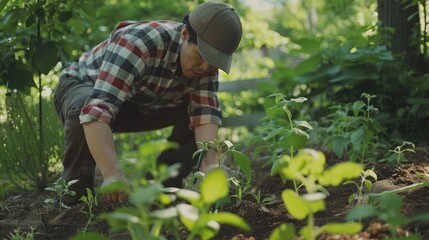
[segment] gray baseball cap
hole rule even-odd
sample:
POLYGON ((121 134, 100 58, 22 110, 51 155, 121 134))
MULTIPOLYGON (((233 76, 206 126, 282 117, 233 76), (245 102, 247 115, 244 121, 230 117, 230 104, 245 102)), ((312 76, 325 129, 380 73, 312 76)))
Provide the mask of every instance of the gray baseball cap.
POLYGON ((230 5, 222 2, 210 1, 201 4, 193 11, 189 14, 189 20, 190 24, 197 34, 197 44, 203 58, 210 64, 223 70, 224 72, 229 73, 231 66, 233 52, 236 50, 240 42, 242 35, 242 27, 239 15, 235 11, 230 5))

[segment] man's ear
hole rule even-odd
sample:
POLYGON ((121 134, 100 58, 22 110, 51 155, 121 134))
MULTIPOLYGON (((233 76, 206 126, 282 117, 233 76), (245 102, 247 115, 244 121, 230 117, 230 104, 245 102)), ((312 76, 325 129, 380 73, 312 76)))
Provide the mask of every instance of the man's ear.
POLYGON ((181 31, 181 39, 184 41, 188 39, 188 33, 186 27, 186 25, 183 25, 181 31))

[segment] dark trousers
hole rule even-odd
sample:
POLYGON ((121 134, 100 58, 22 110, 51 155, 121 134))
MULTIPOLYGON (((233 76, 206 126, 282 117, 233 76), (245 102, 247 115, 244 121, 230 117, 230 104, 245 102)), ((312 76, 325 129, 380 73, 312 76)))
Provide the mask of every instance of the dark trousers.
MULTIPOLYGON (((82 125, 79 122, 79 116, 84 103, 92 92, 93 87, 82 83, 74 79, 68 78, 64 78, 60 80, 54 96, 54 102, 56 111, 64 127, 64 156, 63 163, 64 169, 63 178, 67 181, 78 179, 79 181, 74 185, 73 190, 76 191, 78 196, 86 193, 86 188, 94 189, 95 162, 88 148, 82 125)), ((179 148, 165 150, 159 155, 157 160, 159 164, 164 163, 169 165, 180 162, 181 166, 178 176, 163 183, 166 186, 181 187, 183 178, 187 176, 197 162, 192 157, 193 153, 197 150, 194 132, 188 128, 189 118, 186 105, 181 107, 161 109, 154 114, 142 114, 133 103, 126 102, 120 107, 119 112, 111 122, 112 132, 131 132, 148 131, 173 126, 172 132, 167 140, 177 143, 179 148)))

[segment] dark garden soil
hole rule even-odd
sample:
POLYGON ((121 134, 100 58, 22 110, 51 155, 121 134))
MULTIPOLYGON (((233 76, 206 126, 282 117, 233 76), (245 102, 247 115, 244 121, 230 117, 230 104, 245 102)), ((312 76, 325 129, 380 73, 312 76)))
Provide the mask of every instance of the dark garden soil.
MULTIPOLYGON (((38 234, 34 238, 43 240, 56 239, 69 239, 83 228, 86 222, 86 215, 81 211, 86 211, 86 205, 82 203, 73 206, 67 210, 55 208, 43 202, 49 196, 49 192, 35 192, 13 196, 0 203, 0 239, 9 239, 11 232, 19 227, 23 231, 27 231, 31 227, 35 228, 38 234)), ((234 201, 230 204, 223 207, 222 211, 232 212, 244 218, 251 227, 251 232, 247 233, 240 230, 226 226, 222 226, 221 231, 215 239, 227 240, 231 239, 238 240, 254 239, 258 240, 267 239, 270 233, 281 223, 293 223, 298 230, 306 223, 292 219, 286 210, 281 200, 281 192, 290 186, 283 184, 278 176, 269 176, 269 169, 262 168, 257 160, 254 166, 253 192, 257 193, 260 189, 261 198, 275 194, 277 200, 262 204, 258 204, 252 195, 246 195, 240 203, 234 201)), ((429 180, 429 147, 419 147, 416 154, 406 156, 409 162, 397 165, 381 164, 368 164, 366 168, 373 168, 379 179, 374 185, 374 191, 390 190, 415 183, 429 180)), ((320 226, 326 223, 343 222, 345 216, 352 207, 348 204, 348 199, 351 193, 356 192, 356 188, 351 185, 344 185, 337 187, 331 187, 327 189, 330 194, 326 200, 326 210, 315 215, 316 225, 320 226)), ((364 227, 361 233, 353 235, 322 235, 319 239, 327 240, 342 239, 384 239, 389 237, 389 227, 384 223, 374 219, 363 222, 364 227)), ((429 192, 427 187, 400 194, 404 199, 403 215, 410 216, 424 212, 429 213, 429 192)), ((97 231, 112 239, 131 239, 126 232, 112 232, 106 222, 97 219, 89 228, 90 231, 97 231)), ((419 233, 422 239, 429 239, 429 222, 417 222, 397 230, 399 234, 404 236, 410 233, 419 233)), ((99 198, 99 203, 94 210, 95 214, 112 211, 122 205, 105 202, 104 198, 99 198)), ((328 164, 334 164, 338 160, 333 160, 328 156, 328 164)), ((183 227, 182 235, 186 237, 186 231, 183 227)))

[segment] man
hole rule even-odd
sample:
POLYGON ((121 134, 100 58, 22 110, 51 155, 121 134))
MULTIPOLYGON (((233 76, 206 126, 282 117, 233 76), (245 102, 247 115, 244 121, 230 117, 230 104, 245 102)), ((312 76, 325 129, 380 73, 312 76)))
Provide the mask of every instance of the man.
MULTIPOLYGON (((191 156, 197 149, 196 142, 205 142, 215 140, 221 121, 220 106, 216 95, 218 87, 218 68, 229 74, 232 55, 241 40, 242 32, 241 22, 238 15, 231 6, 220 2, 207 2, 200 5, 188 15, 184 17, 183 23, 167 21, 124 22, 119 24, 106 40, 84 54, 62 72, 54 98, 56 110, 64 126, 65 146, 63 178, 67 181, 75 179, 79 180, 71 189, 77 192, 75 200, 86 193, 86 188, 94 189, 94 172, 96 163, 104 179, 103 186, 115 181, 122 181, 127 184, 127 180, 119 164, 113 141, 113 132, 125 132, 146 131, 173 126, 173 130, 168 140, 179 144, 179 149, 169 149, 161 153, 157 160, 161 163, 171 164, 181 162, 180 175, 167 181, 163 185, 180 187, 183 179, 197 162, 191 156)), ((216 166, 216 151, 209 150, 200 164, 200 171, 207 173, 216 166)), ((109 201, 122 202, 127 198, 124 193, 118 192, 105 195, 109 201)))

